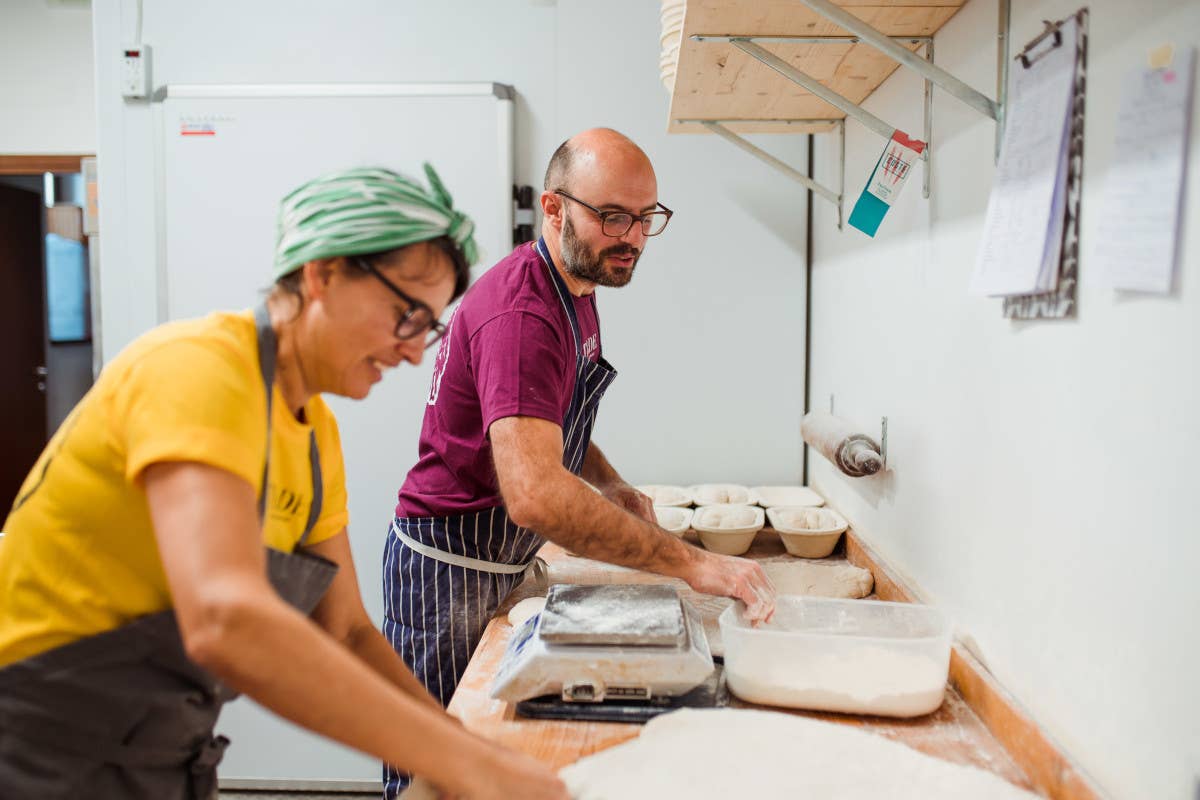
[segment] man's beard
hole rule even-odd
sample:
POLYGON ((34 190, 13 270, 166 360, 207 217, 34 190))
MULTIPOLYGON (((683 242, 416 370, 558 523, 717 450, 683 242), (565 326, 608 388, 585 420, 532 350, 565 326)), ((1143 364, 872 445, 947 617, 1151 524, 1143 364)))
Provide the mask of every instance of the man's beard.
POLYGON ((564 224, 560 249, 566 271, 574 277, 599 285, 609 287, 620 287, 629 283, 640 256, 640 250, 622 242, 595 253, 589 251, 586 244, 576 236, 570 217, 566 217, 564 224), (609 256, 625 257, 632 256, 634 261, 628 270, 615 268, 606 269, 604 261, 609 256))

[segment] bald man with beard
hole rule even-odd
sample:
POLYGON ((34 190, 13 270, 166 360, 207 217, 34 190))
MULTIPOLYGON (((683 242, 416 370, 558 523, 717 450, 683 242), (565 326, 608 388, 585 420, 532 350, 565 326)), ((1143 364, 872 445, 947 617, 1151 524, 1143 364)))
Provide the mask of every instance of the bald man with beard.
MULTIPOLYGON (((649 238, 662 232, 673 213, 659 202, 656 176, 647 155, 630 139, 611 129, 591 129, 564 142, 551 157, 540 199, 543 216, 541 239, 518 247, 471 286, 449 322, 437 357, 419 445, 419 460, 404 480, 384 556, 385 636, 433 695, 447 705, 488 622, 547 539, 585 557, 682 579, 696 591, 743 600, 750 620, 766 619, 774 609, 774 589, 756 562, 701 550, 667 533, 657 525, 651 501, 621 478, 590 436, 600 399, 617 374, 603 356, 594 288, 628 285, 649 238)), ((385 769, 385 796, 392 799, 406 782, 404 775, 385 769)))

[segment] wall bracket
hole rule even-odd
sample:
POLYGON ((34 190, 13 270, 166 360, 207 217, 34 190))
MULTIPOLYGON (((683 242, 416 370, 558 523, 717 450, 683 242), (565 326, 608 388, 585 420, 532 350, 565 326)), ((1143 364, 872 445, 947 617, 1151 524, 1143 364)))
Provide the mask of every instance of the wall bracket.
MULTIPOLYGON (((928 199, 931 191, 933 86, 937 85, 964 103, 997 122, 996 155, 998 159, 1006 99, 1011 0, 999 0, 997 48, 998 52, 997 100, 993 101, 934 63, 933 36, 888 36, 828 0, 800 0, 805 6, 853 34, 849 36, 742 36, 722 34, 696 34, 691 37, 694 41, 729 43, 887 139, 891 139, 897 128, 763 47, 759 42, 781 42, 823 44, 832 43, 868 44, 924 77, 924 104, 923 197, 928 199), (904 47, 902 42, 923 44, 923 57, 904 47)), ((839 206, 839 230, 843 227, 845 149, 843 120, 840 129, 842 140, 840 154, 843 189, 836 195, 746 141, 714 120, 685 120, 696 122, 797 180, 816 193, 839 206)))
POLYGON ((844 120, 795 120, 789 121, 799 124, 830 123, 834 125, 839 137, 839 146, 840 156, 839 185, 836 191, 817 182, 810 176, 803 173, 750 142, 724 125, 725 122, 758 121, 762 120, 745 120, 677 119, 676 124, 697 123, 780 172, 798 182, 816 195, 836 206, 838 211, 838 228, 842 230, 843 222, 845 152, 845 129, 844 120))

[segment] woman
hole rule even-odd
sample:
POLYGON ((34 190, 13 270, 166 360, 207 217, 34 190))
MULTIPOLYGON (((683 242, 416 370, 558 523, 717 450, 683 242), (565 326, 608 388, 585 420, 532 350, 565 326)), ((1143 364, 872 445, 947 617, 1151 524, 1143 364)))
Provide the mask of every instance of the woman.
POLYGON ((16 498, 0 550, 0 791, 5 797, 193 800, 216 797, 216 765, 228 740, 212 734, 220 705, 240 692, 301 725, 422 776, 453 795, 474 798, 567 798, 563 785, 541 764, 466 733, 420 686, 370 620, 361 602, 347 537, 346 490, 336 423, 320 392, 363 399, 385 370, 407 361, 415 365, 443 330, 437 316, 466 288, 469 264, 476 259, 472 222, 459 212, 428 165, 429 188, 382 169, 352 170, 309 182, 282 200, 273 288, 256 312, 226 313, 161 326, 138 339, 112 361, 47 446, 16 498))

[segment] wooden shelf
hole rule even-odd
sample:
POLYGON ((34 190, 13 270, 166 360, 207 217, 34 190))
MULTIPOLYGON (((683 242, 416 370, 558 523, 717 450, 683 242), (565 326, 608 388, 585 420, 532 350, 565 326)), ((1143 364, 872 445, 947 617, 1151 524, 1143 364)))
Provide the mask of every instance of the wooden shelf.
MULTIPOLYGON (((795 0, 689 0, 686 7, 668 121, 669 133, 706 132, 700 124, 681 120, 721 120, 727 129, 741 133, 775 132, 784 133, 829 132, 831 123, 807 122, 799 125, 792 120, 842 120, 845 114, 726 42, 704 42, 691 39, 695 35, 763 37, 850 37, 850 33, 795 0)), ((760 40, 759 44, 855 103, 862 103, 900 64, 866 43, 807 43, 760 40)), ((967 0, 833 0, 837 5, 891 37, 930 37, 956 13, 967 0)), ((921 42, 898 42, 914 52, 921 47, 921 42)))

